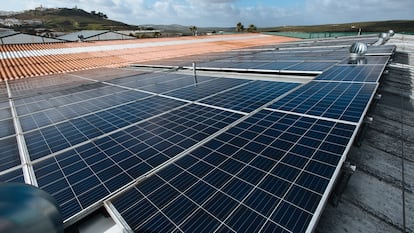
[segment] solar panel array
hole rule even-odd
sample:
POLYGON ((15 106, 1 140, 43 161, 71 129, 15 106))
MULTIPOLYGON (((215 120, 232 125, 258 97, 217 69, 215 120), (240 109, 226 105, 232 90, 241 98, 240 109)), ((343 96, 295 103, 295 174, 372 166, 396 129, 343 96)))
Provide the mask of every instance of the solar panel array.
MULTIPOLYGON (((178 231, 191 232, 220 231, 249 232, 253 231, 292 232, 305 232, 313 229, 361 121, 375 92, 388 57, 367 57, 368 62, 353 64, 346 62, 346 45, 332 48, 291 48, 269 51, 240 51, 223 54, 206 55, 204 62, 214 64, 231 64, 244 68, 249 67, 281 70, 289 67, 311 73, 316 70, 323 72, 312 81, 304 84, 283 82, 190 75, 178 72, 144 72, 108 80, 101 80, 97 77, 72 75, 73 83, 67 87, 63 84, 45 93, 25 92, 20 95, 18 89, 23 86, 30 86, 30 79, 8 83, 13 93, 10 103, 5 97, 0 104, 1 127, 0 142, 0 182, 25 182, 22 168, 33 169, 38 186, 55 197, 60 206, 66 223, 73 223, 105 203, 113 208, 107 209, 134 231, 178 231), (25 155, 21 148, 26 149, 30 164, 22 164, 21 157, 25 155), (12 111, 17 114, 21 129, 14 124, 12 111)), ((378 52, 392 52, 392 46, 378 52)), ((1 93, 7 93, 6 86, 0 86, 1 93)), ((187 64, 195 57, 187 58, 187 64)))
POLYGON ((186 232, 212 232, 216 230, 228 232, 256 232, 260 231, 291 232, 305 232, 338 164, 354 132, 356 126, 263 110, 234 127, 142 182, 113 201, 114 205, 132 229, 136 232, 154 231, 159 232, 181 231, 186 232))

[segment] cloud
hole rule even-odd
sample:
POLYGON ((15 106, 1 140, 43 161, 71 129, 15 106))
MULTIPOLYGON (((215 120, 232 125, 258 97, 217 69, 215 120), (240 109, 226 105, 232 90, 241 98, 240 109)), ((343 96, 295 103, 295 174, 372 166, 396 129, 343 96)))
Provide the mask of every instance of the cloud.
POLYGON ((131 24, 139 25, 146 24, 175 24, 203 26, 234 26, 240 21, 246 26, 253 24, 261 27, 268 26, 291 25, 320 24, 399 19, 413 19, 412 9, 414 9, 414 0, 406 0, 393 1, 385 0, 350 0, 346 1, 330 0, 288 0, 282 1, 260 0, 255 1, 239 0, 74 0, 70 1, 52 0, 19 0, 19 4, 14 4, 10 1, 4 1, 2 9, 15 10, 33 9, 41 4, 45 7, 66 7, 71 8, 76 6, 89 12, 93 10, 105 13, 109 18, 131 24))
POLYGON ((363 0, 365 1, 357 0, 339 1, 333 0, 307 0, 305 5, 306 7, 305 14, 309 17, 309 21, 311 24, 316 23, 338 23, 345 22, 368 21, 402 19, 412 19, 413 17, 412 9, 414 9, 414 1, 410 0, 388 1, 390 0, 363 0))

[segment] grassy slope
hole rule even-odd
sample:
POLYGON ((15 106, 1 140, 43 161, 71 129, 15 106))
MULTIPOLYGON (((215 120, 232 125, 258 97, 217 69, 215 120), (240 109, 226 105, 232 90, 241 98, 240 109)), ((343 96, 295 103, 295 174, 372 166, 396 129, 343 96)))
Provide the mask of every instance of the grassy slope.
POLYGON ((47 9, 43 11, 35 10, 26 11, 13 16, 12 17, 23 20, 37 19, 43 21, 43 25, 38 25, 41 27, 53 30, 60 31, 88 30, 101 30, 108 29, 118 30, 135 29, 135 27, 119 22, 111 20, 101 18, 97 16, 80 9, 74 9, 62 8, 60 9, 47 9))

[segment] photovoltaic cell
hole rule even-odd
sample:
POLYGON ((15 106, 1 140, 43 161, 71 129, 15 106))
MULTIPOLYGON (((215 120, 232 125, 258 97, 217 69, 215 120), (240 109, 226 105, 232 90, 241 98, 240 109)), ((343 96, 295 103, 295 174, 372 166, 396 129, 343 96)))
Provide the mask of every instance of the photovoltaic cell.
POLYGON ((198 66, 204 68, 219 68, 224 69, 228 68, 229 69, 253 69, 261 65, 263 63, 256 61, 252 60, 248 61, 239 60, 237 61, 216 61, 212 62, 204 63, 199 64, 198 66))
POLYGON ((282 57, 283 61, 278 61, 274 62, 275 58, 274 57, 267 60, 261 61, 257 59, 252 59, 249 61, 216 61, 204 63, 199 64, 199 66, 204 68, 235 69, 253 69, 275 71, 283 70, 302 71, 322 71, 328 68, 337 63, 336 61, 313 62, 303 61, 303 59, 296 57, 282 57))
MULTIPOLYGON (((169 64, 188 66, 195 60, 199 67, 204 65, 221 68, 260 69, 295 71, 325 71, 320 77, 327 79, 311 82, 277 102, 271 107, 296 114, 285 114, 275 110, 263 110, 201 146, 200 142, 239 119, 241 115, 196 104, 186 105, 182 102, 127 89, 133 88, 239 111, 250 112, 294 88, 298 84, 209 77, 185 75, 173 72, 147 73, 114 79, 109 82, 126 88, 88 81, 72 77, 65 81, 46 79, 49 87, 46 91, 44 82, 10 82, 17 111, 39 186, 54 196, 62 209, 65 221, 82 216, 84 208, 101 205, 111 194, 189 148, 194 150, 143 180, 137 185, 111 200, 127 222, 136 231, 152 231, 165 232, 174 231, 197 232, 212 231, 255 232, 259 231, 288 232, 305 232, 317 209, 322 204, 321 199, 341 162, 355 130, 355 124, 343 124, 336 121, 305 117, 301 114, 358 122, 376 87, 374 74, 388 57, 368 57, 364 66, 347 64, 348 48, 345 44, 355 40, 340 40, 344 47, 324 48, 314 46, 338 45, 335 41, 313 43, 312 47, 280 49, 269 46, 247 51, 236 51, 164 60, 169 64), (344 70, 325 70, 341 61, 344 70), (373 84, 350 82, 373 82, 373 84)), ((0 94, 4 102, 0 102, 0 135, 0 182, 24 182, 14 129, 4 85, 0 85, 0 94)), ((371 48, 369 52, 392 52, 396 47, 371 48)))
POLYGON ((290 61, 283 61, 279 62, 275 62, 262 64, 262 65, 257 67, 257 69, 264 70, 283 70, 287 69, 292 66, 295 65, 296 65, 300 62, 290 61))
MULTIPOLYGON (((20 120, 23 131, 27 131, 49 125, 58 123, 62 121, 89 114, 94 112, 101 111, 111 108, 115 108, 118 106, 150 96, 151 95, 135 91, 127 91, 123 90, 118 93, 106 91, 102 93, 102 90, 96 90, 96 93, 85 96, 85 98, 79 101, 72 101, 71 98, 63 97, 59 100, 55 98, 46 103, 44 109, 40 111, 34 111, 33 113, 20 116, 20 120), (61 102, 61 105, 52 102, 55 101, 61 102)), ((20 107, 27 107, 27 104, 20 107)))
POLYGON ((340 63, 338 64, 341 65, 384 65, 388 62, 390 57, 388 56, 364 56, 366 57, 356 58, 350 58, 346 59, 340 63))
POLYGON ((122 91, 122 88, 108 87, 101 83, 94 83, 92 84, 82 85, 75 87, 57 90, 58 91, 52 91, 45 93, 36 93, 36 95, 15 97, 14 101, 18 115, 22 115, 49 108, 55 107, 66 104, 82 101, 86 99, 96 97, 117 91, 122 91))
POLYGON ((0 120, 0 138, 9 136, 15 134, 14 124, 13 123, 13 119, 9 118, 10 119, 0 120))
POLYGON ((327 187, 354 133, 356 126, 263 110, 158 172, 112 200, 113 204, 132 229, 136 232, 155 229, 162 226, 168 226, 168 231, 199 232, 211 232, 223 229, 235 232, 256 232, 262 229, 272 229, 278 232, 306 232, 317 208, 321 203, 322 196, 328 193, 327 187), (337 142, 335 138, 344 139, 337 142), (165 198, 158 197, 165 194, 165 198))
POLYGON ((21 168, 19 168, 12 171, 5 173, 1 175, 0 176, 0 183, 3 182, 10 182, 21 183, 25 183, 24 180, 23 173, 21 168))
POLYGON ((320 82, 310 82, 273 104, 270 108, 292 112, 324 117, 354 122, 359 122, 360 119, 377 87, 377 84, 359 83, 320 82))
MULTIPOLYGON (((152 92, 157 93, 161 93, 185 87, 194 84, 194 77, 189 75, 169 73, 156 74, 152 73, 151 74, 147 74, 136 76, 130 77, 123 79, 114 80, 116 83, 126 87, 134 88, 138 89, 152 92)), ((203 76, 199 76, 197 81, 201 83, 202 82, 214 80, 215 78, 203 76)))
POLYGON ((187 87, 183 88, 173 91, 165 93, 166 95, 186 100, 193 101, 199 100, 207 97, 211 95, 239 85, 249 82, 249 80, 241 79, 218 78, 214 80, 209 82, 204 82, 187 87))
POLYGON ((53 195, 63 210, 63 216, 67 219, 125 185, 194 145, 238 119, 242 115, 197 105, 190 105, 144 122, 82 146, 70 150, 34 164, 34 169, 40 188, 53 195))
POLYGON ((204 76, 198 76, 195 80, 193 76, 187 75, 182 75, 180 79, 172 80, 166 80, 163 82, 155 83, 155 84, 139 88, 143 90, 161 94, 170 91, 186 87, 195 85, 198 81, 198 83, 202 83, 215 80, 215 78, 208 77, 204 76))
POLYGON ((295 71, 323 71, 336 64, 336 62, 304 62, 296 65, 291 66, 287 68, 286 69, 286 70, 295 71))
POLYGON ((244 112, 250 112, 256 109, 278 97, 282 95, 299 85, 298 83, 288 83, 268 81, 256 81, 242 86, 238 88, 227 91, 203 100, 200 102, 226 108, 244 112))
POLYGON ((327 70, 317 77, 315 80, 339 81, 346 82, 374 82, 372 83, 378 82, 384 69, 384 65, 368 65, 360 66, 357 65, 353 66, 335 66, 327 70))
POLYGON ((0 140, 0 149, 1 147, 0 154, 0 172, 19 165, 21 164, 16 138, 17 137, 8 137, 10 138, 5 138, 0 140))
POLYGON ((395 45, 385 45, 381 46, 370 46, 367 53, 379 53, 391 55, 394 51, 396 47, 395 45))
POLYGON ((160 97, 151 97, 146 99, 100 112, 67 121, 44 128, 32 131, 24 134, 27 146, 31 159, 34 160, 70 147, 99 136, 127 126, 177 107, 184 104, 182 102, 160 97))

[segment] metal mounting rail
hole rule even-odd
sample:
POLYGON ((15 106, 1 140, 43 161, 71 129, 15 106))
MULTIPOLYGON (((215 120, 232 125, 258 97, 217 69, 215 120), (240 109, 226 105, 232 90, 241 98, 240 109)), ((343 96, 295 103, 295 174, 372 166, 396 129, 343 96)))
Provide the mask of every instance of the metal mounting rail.
POLYGON ((15 131, 19 154, 22 166, 22 168, 24 179, 26 184, 29 184, 38 187, 37 181, 31 161, 27 148, 27 146, 25 140, 16 109, 14 103, 14 102, 9 85, 7 80, 5 80, 9 102, 15 131))

